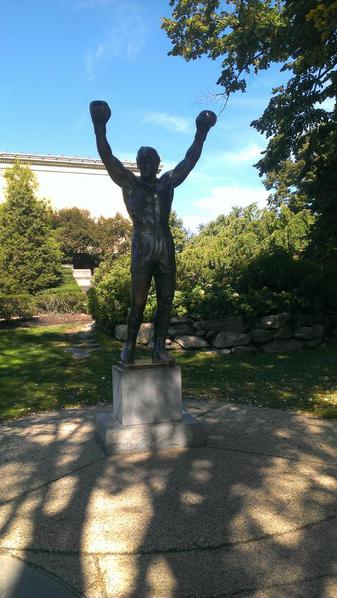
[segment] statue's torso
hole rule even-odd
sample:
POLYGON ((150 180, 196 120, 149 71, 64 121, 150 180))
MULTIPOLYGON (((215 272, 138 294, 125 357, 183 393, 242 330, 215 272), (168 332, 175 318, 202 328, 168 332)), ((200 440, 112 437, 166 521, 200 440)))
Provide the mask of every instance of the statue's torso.
POLYGON ((173 196, 173 189, 162 183, 160 179, 156 179, 154 183, 149 184, 144 182, 138 177, 132 187, 123 187, 123 196, 126 207, 133 224, 135 234, 150 231, 156 234, 170 234, 169 229, 169 217, 173 196))

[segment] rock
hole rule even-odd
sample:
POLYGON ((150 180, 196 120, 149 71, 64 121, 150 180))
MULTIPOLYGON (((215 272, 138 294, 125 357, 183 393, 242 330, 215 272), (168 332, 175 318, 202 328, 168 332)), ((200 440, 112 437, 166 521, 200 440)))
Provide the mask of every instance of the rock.
MULTIPOLYGON (((172 347, 172 345, 177 344, 173 342, 169 339, 166 339, 165 344, 165 348, 167 349, 171 349, 172 347)), ((148 348, 151 349, 153 349, 154 345, 154 342, 153 337, 148 344, 148 348)))
POLYGON ((194 333, 197 336, 201 336, 205 335, 205 330, 201 329, 196 329, 194 333))
POLYGON ((153 324, 151 323, 142 323, 137 338, 137 343, 146 345, 149 343, 153 336, 153 324))
POLYGON ((322 324, 315 324, 312 328, 312 333, 313 339, 315 339, 323 336, 325 329, 324 325, 322 324))
POLYGON ((206 335, 204 330, 204 333, 206 337, 206 339, 211 341, 218 333, 218 332, 214 330, 211 330, 207 332, 206 331, 206 335))
POLYGON ((312 326, 314 323, 314 315, 312 314, 301 314, 296 318, 296 322, 298 326, 298 327, 307 326, 312 326))
POLYGON ((279 313, 281 314, 276 314, 267 316, 260 319, 261 326, 266 329, 277 329, 285 326, 288 322, 290 318, 290 314, 288 313, 279 313))
POLYGON ((170 326, 168 330, 168 333, 171 337, 194 334, 194 329, 192 325, 190 323, 186 322, 187 323, 181 322, 170 326))
POLYGON ((231 351, 232 354, 244 354, 248 353, 257 352, 257 348, 253 345, 247 345, 245 346, 235 346, 231 351))
POLYGON ((203 339, 199 337, 190 335, 185 336, 176 337, 175 339, 176 343, 177 343, 185 349, 198 349, 206 347, 209 347, 208 343, 203 339))
POLYGON ((78 347, 73 346, 75 347, 66 348, 64 352, 70 353, 72 354, 73 358, 78 360, 83 359, 87 359, 90 355, 90 353, 95 349, 91 349, 89 348, 85 349, 78 347))
POLYGON ((304 348, 307 349, 314 349, 320 345, 321 345, 323 341, 322 337, 318 337, 316 338, 312 338, 314 339, 304 341, 304 348))
POLYGON ((218 350, 218 353, 225 355, 229 355, 231 354, 231 350, 226 348, 218 350))
POLYGON ((296 339, 303 340, 309 340, 313 338, 313 330, 311 326, 302 326, 295 331, 294 336, 296 339))
POLYGON ((251 336, 248 334, 237 332, 219 332, 213 341, 213 347, 219 348, 223 348, 236 346, 249 344, 251 340, 251 336))
POLYGON ((226 316, 220 319, 208 320, 200 322, 200 327, 206 330, 227 331, 244 332, 246 329, 246 327, 243 316, 237 315, 233 315, 231 316, 226 316))
POLYGON ((263 351, 267 353, 279 353, 296 351, 300 351, 303 347, 303 343, 298 340, 294 339, 288 339, 283 340, 275 340, 262 346, 263 351))
MULTIPOLYGON (((153 323, 143 323, 140 328, 137 338, 137 343, 144 344, 148 344, 151 339, 153 335, 153 323)), ((115 338, 123 342, 125 342, 127 338, 127 324, 119 324, 115 326, 114 334, 115 338)))
POLYGON ((331 328, 336 328, 337 326, 337 314, 329 314, 327 317, 328 323, 331 328))
POLYGON ((192 321, 191 317, 187 316, 183 317, 172 317, 170 320, 170 324, 173 325, 191 323, 192 321))
POLYGON ((121 341, 125 342, 127 337, 127 325, 125 324, 119 324, 115 326, 114 335, 116 339, 121 341))
POLYGON ((182 349, 181 345, 174 341, 170 341, 172 342, 168 345, 166 345, 166 349, 169 350, 176 350, 181 351, 182 349))
POLYGON ((251 330, 250 334, 253 341, 259 344, 262 344, 267 342, 271 340, 272 339, 272 335, 271 331, 263 329, 264 328, 256 328, 251 330))
POLYGON ((280 340, 283 339, 287 339, 292 338, 294 334, 290 327, 289 326, 285 326, 280 328, 273 334, 273 338, 276 339, 280 340))

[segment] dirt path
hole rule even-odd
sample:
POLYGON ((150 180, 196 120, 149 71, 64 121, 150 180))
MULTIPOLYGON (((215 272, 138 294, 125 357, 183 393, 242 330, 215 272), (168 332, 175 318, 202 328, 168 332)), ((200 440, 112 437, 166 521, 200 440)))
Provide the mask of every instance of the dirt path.
POLYGON ((35 316, 33 319, 25 321, 21 320, 14 320, 10 322, 0 321, 0 329, 8 329, 20 327, 29 327, 48 326, 52 326, 66 324, 88 324, 93 323, 93 319, 90 315, 82 313, 73 313, 69 314, 48 314, 35 316))

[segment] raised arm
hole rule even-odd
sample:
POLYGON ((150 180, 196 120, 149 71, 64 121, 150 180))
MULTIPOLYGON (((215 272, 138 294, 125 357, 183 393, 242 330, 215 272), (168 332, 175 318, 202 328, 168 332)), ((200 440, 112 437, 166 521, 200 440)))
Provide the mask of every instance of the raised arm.
POLYGON ((121 187, 131 185, 135 182, 136 178, 134 174, 130 171, 113 155, 109 144, 106 138, 106 125, 111 115, 111 111, 108 105, 105 101, 92 101, 90 104, 90 112, 94 127, 96 138, 97 149, 101 159, 107 170, 112 180, 121 187))
POLYGON ((163 174, 161 178, 162 181, 169 184, 173 187, 179 186, 187 177, 199 159, 201 154, 204 142, 211 127, 215 125, 217 119, 215 113, 211 111, 202 111, 196 119, 196 132, 194 140, 187 152, 184 158, 174 169, 163 174))

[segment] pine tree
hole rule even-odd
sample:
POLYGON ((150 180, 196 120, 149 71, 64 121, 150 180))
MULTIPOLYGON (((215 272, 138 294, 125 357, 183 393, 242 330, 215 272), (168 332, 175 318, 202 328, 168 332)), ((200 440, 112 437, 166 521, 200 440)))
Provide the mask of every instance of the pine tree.
POLYGON ((23 166, 17 163, 11 168, 5 171, 4 176, 6 181, 5 200, 1 207, 0 214, 0 293, 11 293, 26 292, 33 293, 57 284, 60 276, 61 254, 55 238, 51 223, 51 210, 46 202, 36 197, 37 183, 34 173, 27 166, 23 166))

